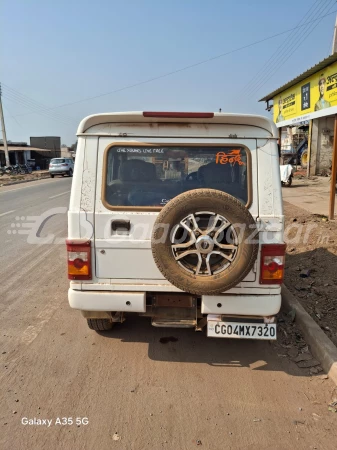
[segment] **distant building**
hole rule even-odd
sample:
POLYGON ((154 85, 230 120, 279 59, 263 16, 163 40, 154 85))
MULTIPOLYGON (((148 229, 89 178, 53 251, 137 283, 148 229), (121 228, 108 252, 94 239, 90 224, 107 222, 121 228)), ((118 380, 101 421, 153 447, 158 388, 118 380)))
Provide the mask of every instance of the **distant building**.
MULTIPOLYGON (((37 166, 42 169, 46 168, 51 158, 51 150, 43 150, 39 148, 28 145, 26 142, 16 142, 8 141, 7 144, 9 155, 10 163, 11 165, 20 164, 29 164, 37 166)), ((0 140, 0 166, 6 166, 4 146, 2 140, 0 140)))
MULTIPOLYGON (((7 142, 10 162, 11 165, 20 164, 29 164, 33 166, 38 167, 41 169, 47 169, 51 159, 57 157, 73 157, 74 153, 69 147, 61 147, 61 137, 45 136, 43 137, 30 137, 30 145, 26 142, 15 142, 9 141, 7 142)), ((5 155, 3 141, 0 139, 0 165, 5 167, 5 155)))
POLYGON ((317 64, 267 95, 260 100, 266 102, 268 111, 273 110, 273 119, 280 132, 280 137, 286 133, 289 137, 295 135, 294 131, 286 130, 293 127, 304 130, 307 136, 307 148, 301 154, 301 163, 303 168, 307 167, 308 176, 326 174, 331 169, 334 141, 334 133, 335 119, 337 112, 337 53, 334 53, 317 64))
POLYGON ((41 137, 30 137, 30 145, 33 147, 39 148, 43 150, 50 150, 51 152, 51 157, 60 157, 61 155, 61 138, 56 136, 43 136, 41 137))
POLYGON ((61 148, 61 155, 59 156, 66 158, 75 158, 75 153, 70 147, 64 146, 62 147, 61 148))

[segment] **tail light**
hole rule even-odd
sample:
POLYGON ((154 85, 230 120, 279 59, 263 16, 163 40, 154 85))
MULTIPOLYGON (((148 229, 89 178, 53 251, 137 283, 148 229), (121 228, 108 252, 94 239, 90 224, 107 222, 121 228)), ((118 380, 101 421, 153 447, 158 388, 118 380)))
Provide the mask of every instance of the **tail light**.
POLYGON ((68 259, 68 279, 73 280, 89 280, 92 278, 91 263, 91 241, 80 239, 69 239, 66 240, 68 259))
POLYGON ((143 113, 143 117, 158 118, 189 118, 193 119, 197 118, 198 119, 211 118, 215 117, 213 112, 209 113, 205 112, 162 112, 144 111, 143 113))
POLYGON ((261 248, 261 254, 260 277, 260 284, 282 284, 284 276, 285 256, 286 244, 264 244, 261 248))

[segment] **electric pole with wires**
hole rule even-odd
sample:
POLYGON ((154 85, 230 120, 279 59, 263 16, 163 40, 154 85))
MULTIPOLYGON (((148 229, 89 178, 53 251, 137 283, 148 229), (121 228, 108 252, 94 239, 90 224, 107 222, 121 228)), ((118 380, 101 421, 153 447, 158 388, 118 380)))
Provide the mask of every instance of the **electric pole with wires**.
POLYGON ((336 19, 335 23, 333 39, 332 46, 332 50, 331 55, 337 52, 337 16, 336 14, 336 19))
POLYGON ((4 147, 5 155, 6 166, 10 166, 10 162, 9 157, 7 142, 5 126, 4 118, 3 114, 2 101, 2 95, 1 82, 0 84, 0 110, 1 126, 2 130, 3 142, 4 147))

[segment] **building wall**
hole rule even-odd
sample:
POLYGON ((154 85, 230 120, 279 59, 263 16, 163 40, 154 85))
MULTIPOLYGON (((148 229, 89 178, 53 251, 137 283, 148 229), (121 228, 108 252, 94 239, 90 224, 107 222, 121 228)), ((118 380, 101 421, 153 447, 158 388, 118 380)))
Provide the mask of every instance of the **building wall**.
POLYGON ((314 119, 313 121, 312 119, 311 139, 310 146, 310 157, 308 171, 308 175, 311 176, 316 175, 317 158, 318 146, 318 135, 319 121, 318 119, 314 119))
POLYGON ((0 151, 0 167, 4 167, 6 165, 5 154, 3 151, 0 151))
POLYGON ((50 150, 51 152, 50 156, 54 158, 55 157, 60 157, 61 153, 61 141, 60 137, 46 136, 42 136, 44 137, 30 137, 30 145, 33 147, 39 148, 43 150, 50 150))
POLYGON ((73 152, 70 152, 70 151, 69 147, 63 147, 61 148, 61 152, 60 156, 66 158, 72 158, 73 156, 73 152))
POLYGON ((319 175, 330 170, 332 158, 332 154, 334 133, 334 116, 329 116, 313 120, 312 128, 311 141, 310 160, 309 175, 319 175))
POLYGON ((31 158, 31 154, 30 150, 27 150, 23 152, 24 156, 24 163, 27 164, 27 160, 31 158))
POLYGON ((319 119, 318 134, 318 146, 317 159, 316 174, 322 173, 322 171, 330 169, 332 160, 332 155, 334 132, 334 116, 330 116, 319 119))
POLYGON ((54 152, 47 150, 31 150, 31 158, 35 160, 35 167, 39 167, 42 171, 48 169, 49 164, 50 160, 53 156, 54 152))

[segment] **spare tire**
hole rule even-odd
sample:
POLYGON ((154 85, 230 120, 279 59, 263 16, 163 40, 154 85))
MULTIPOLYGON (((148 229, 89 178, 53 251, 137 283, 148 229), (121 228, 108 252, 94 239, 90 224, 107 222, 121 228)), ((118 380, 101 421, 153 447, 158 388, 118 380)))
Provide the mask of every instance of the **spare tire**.
POLYGON ((165 278, 182 291, 199 295, 216 295, 224 292, 234 287, 247 276, 253 267, 257 257, 259 245, 255 235, 256 223, 247 208, 238 200, 234 197, 221 191, 210 189, 197 189, 180 194, 165 205, 157 217, 152 234, 152 251, 155 263, 165 278))

